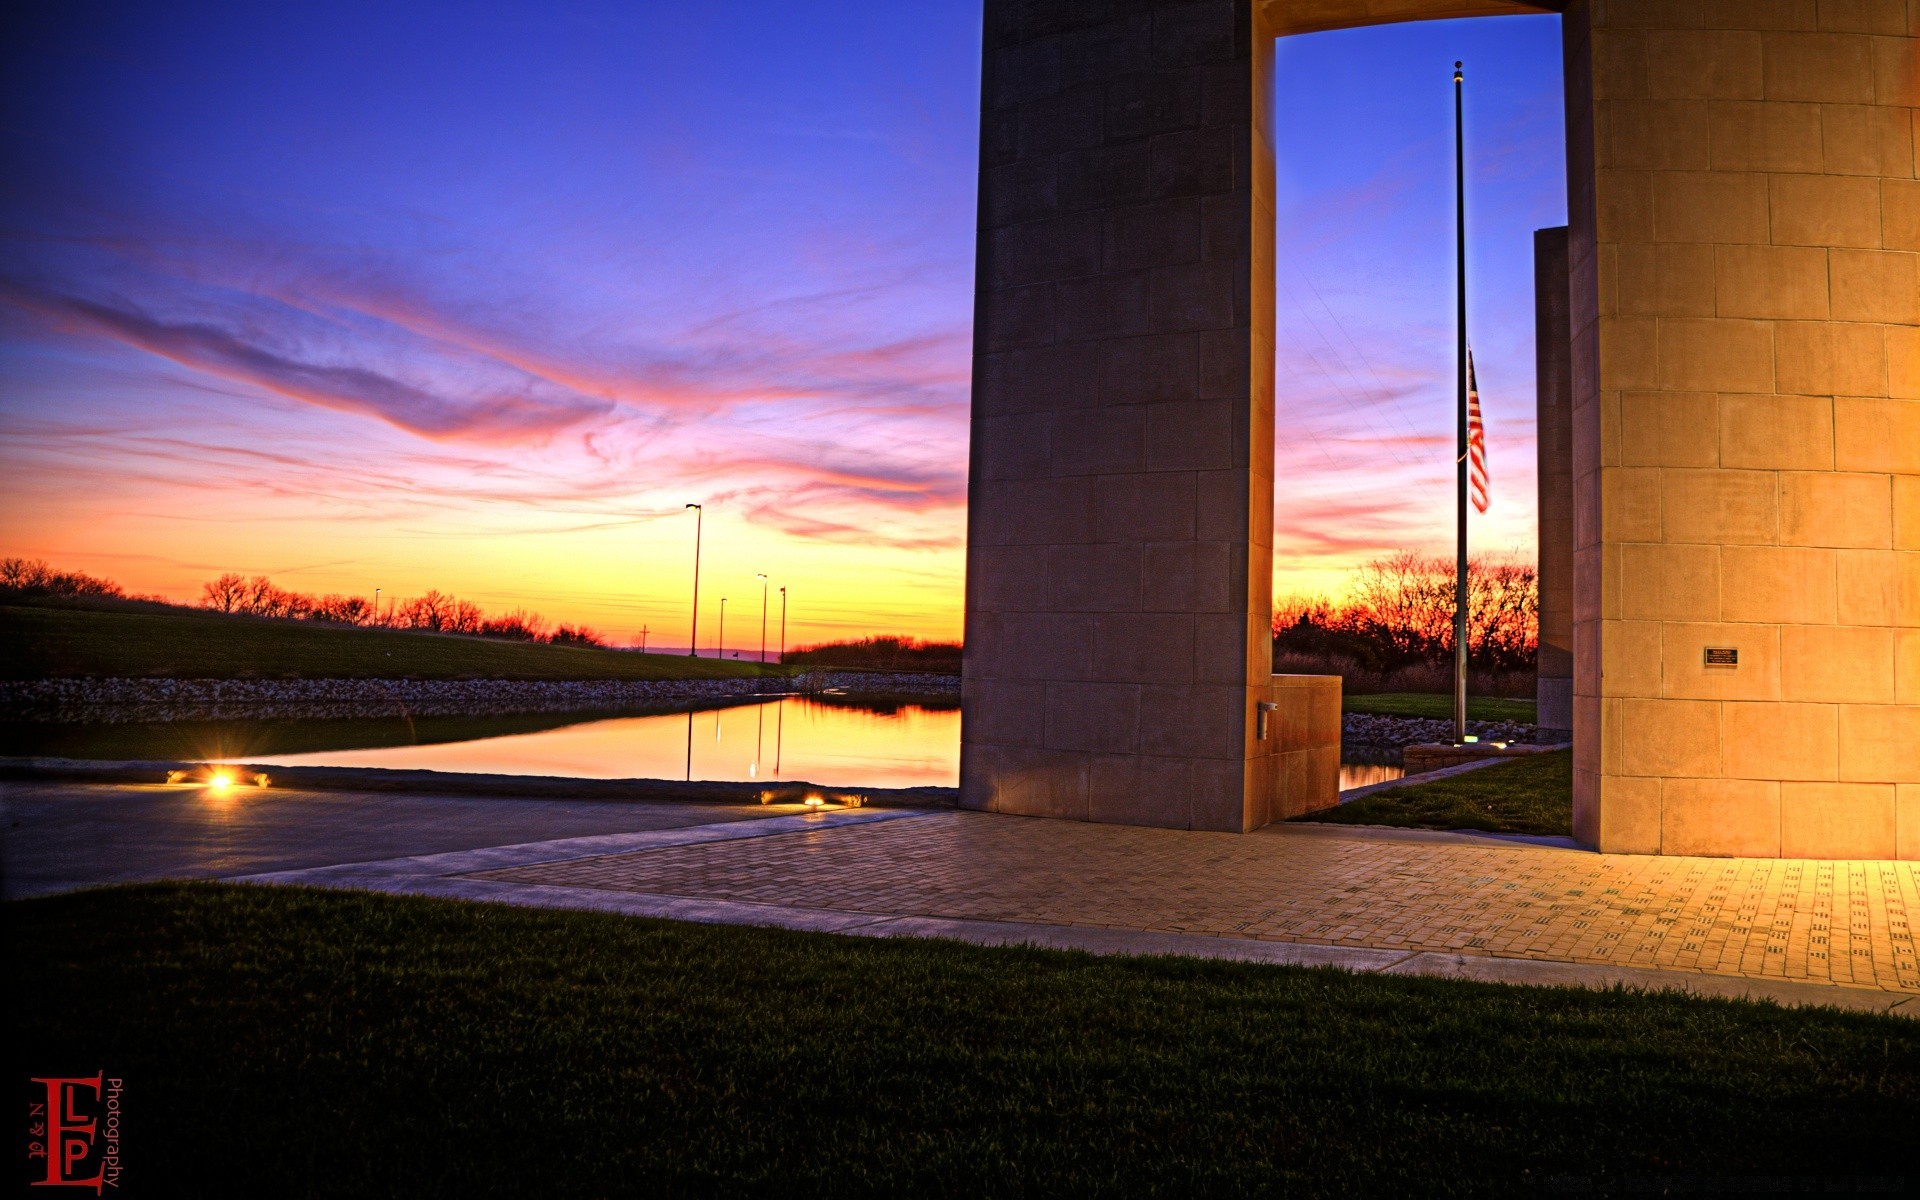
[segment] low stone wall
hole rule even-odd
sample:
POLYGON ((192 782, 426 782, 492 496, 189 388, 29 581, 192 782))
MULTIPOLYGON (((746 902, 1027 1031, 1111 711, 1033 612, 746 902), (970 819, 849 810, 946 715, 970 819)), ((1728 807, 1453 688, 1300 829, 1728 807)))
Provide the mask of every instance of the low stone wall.
POLYGON ((49 723, 110 724, 141 722, 377 718, 389 716, 470 716, 560 712, 600 712, 727 703, 762 695, 835 691, 957 697, 959 677, 921 674, 879 675, 855 672, 812 673, 795 679, 759 678, 706 680, 610 681, 301 679, 296 680, 59 679, 0 682, 0 720, 49 723))
MULTIPOLYGON (((1351 763, 1367 763, 1383 765, 1402 765, 1404 747, 1420 744, 1452 742, 1454 725, 1448 720, 1349 713, 1343 716, 1341 761, 1351 763)), ((1530 743, 1535 740, 1535 726, 1516 722, 1468 721, 1467 731, 1488 742, 1530 743)))

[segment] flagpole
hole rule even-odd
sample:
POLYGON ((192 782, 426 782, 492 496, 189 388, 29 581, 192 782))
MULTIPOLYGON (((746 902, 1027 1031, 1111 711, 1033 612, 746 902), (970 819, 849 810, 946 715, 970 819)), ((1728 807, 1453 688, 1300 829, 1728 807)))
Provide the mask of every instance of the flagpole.
POLYGON ((1457 744, 1464 741, 1466 732, 1468 562, 1467 517, 1469 436, 1467 400, 1468 380, 1467 351, 1466 246, 1462 96, 1463 81, 1462 62, 1456 61, 1454 75, 1457 267, 1457 480, 1456 492, 1457 554, 1453 635, 1455 653, 1454 674, 1454 739, 1457 744))

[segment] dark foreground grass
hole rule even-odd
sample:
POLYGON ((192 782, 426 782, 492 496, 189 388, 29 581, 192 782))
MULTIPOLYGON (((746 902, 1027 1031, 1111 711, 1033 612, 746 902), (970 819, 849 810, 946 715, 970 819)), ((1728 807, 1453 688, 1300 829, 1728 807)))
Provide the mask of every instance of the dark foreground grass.
POLYGON ((601 648, 522 643, 463 636, 335 626, 176 609, 157 611, 120 611, 41 605, 0 605, 0 677, 355 678, 582 680, 638 680, 731 677, 764 673, 756 664, 676 655, 645 654, 601 648))
MULTIPOLYGON (((1423 693, 1380 693, 1343 696, 1344 712, 1437 719, 1451 719, 1453 715, 1452 695, 1423 693)), ((1529 699, 1471 695, 1468 700, 1468 719, 1484 721, 1512 721, 1530 724, 1536 720, 1536 701, 1529 699)))
POLYGON ((1920 1126, 1920 1024, 1898 1018, 1661 995, 1538 989, 1183 960, 1128 960, 913 940, 879 941, 359 894, 200 884, 111 889, 8 905, 9 953, 36 1071, 104 1068, 125 1080, 127 1194, 499 1196, 702 1195, 1417 1195, 1619 1191, 1656 1174, 1687 1179, 1895 1177, 1913 1170, 1912 1131, 1920 1126))
POLYGON ((1373 794, 1296 819, 1301 821, 1553 835, 1571 835, 1571 750, 1541 753, 1423 784, 1414 784, 1373 794))

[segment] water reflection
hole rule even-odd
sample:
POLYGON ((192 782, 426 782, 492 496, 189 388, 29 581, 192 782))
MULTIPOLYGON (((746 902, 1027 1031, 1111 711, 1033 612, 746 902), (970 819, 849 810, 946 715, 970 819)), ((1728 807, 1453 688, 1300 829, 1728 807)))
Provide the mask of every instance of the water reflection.
POLYGON ((672 778, 733 781, 792 780, 868 787, 953 786, 958 782, 959 708, 913 704, 889 705, 883 710, 796 697, 694 713, 597 719, 552 729, 439 744, 319 751, 252 759, 266 764, 352 766, 591 778, 672 778), (785 726, 790 716, 796 728, 793 748, 786 748, 785 726))
POLYGON ((1359 763, 1341 763, 1339 785, 1341 791, 1404 778, 1404 768, 1396 765, 1383 765, 1359 763))

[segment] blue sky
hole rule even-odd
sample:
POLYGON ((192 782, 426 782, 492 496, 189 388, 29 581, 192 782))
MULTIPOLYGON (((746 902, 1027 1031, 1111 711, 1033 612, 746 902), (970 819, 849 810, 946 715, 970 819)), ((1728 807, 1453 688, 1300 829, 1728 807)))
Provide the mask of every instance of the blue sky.
MULTIPOLYGON (((33 4, 9 10, 0 66, 0 551, 40 556, 184 599, 218 570, 260 571, 306 591, 453 590, 495 608, 523 604, 625 635, 684 628, 685 500, 708 500, 708 565, 723 590, 765 571, 794 587, 797 640, 887 629, 951 636, 960 624, 980 27, 976 3, 890 4, 33 4)), ((1489 409, 1496 508, 1483 527, 1487 545, 1531 544, 1531 229, 1563 220, 1557 17, 1435 23, 1286 39, 1279 52, 1281 360, 1281 589, 1332 590, 1352 562, 1397 545, 1443 542, 1449 518, 1418 497, 1449 469, 1451 386, 1450 61, 1469 60, 1476 342, 1489 409)))

